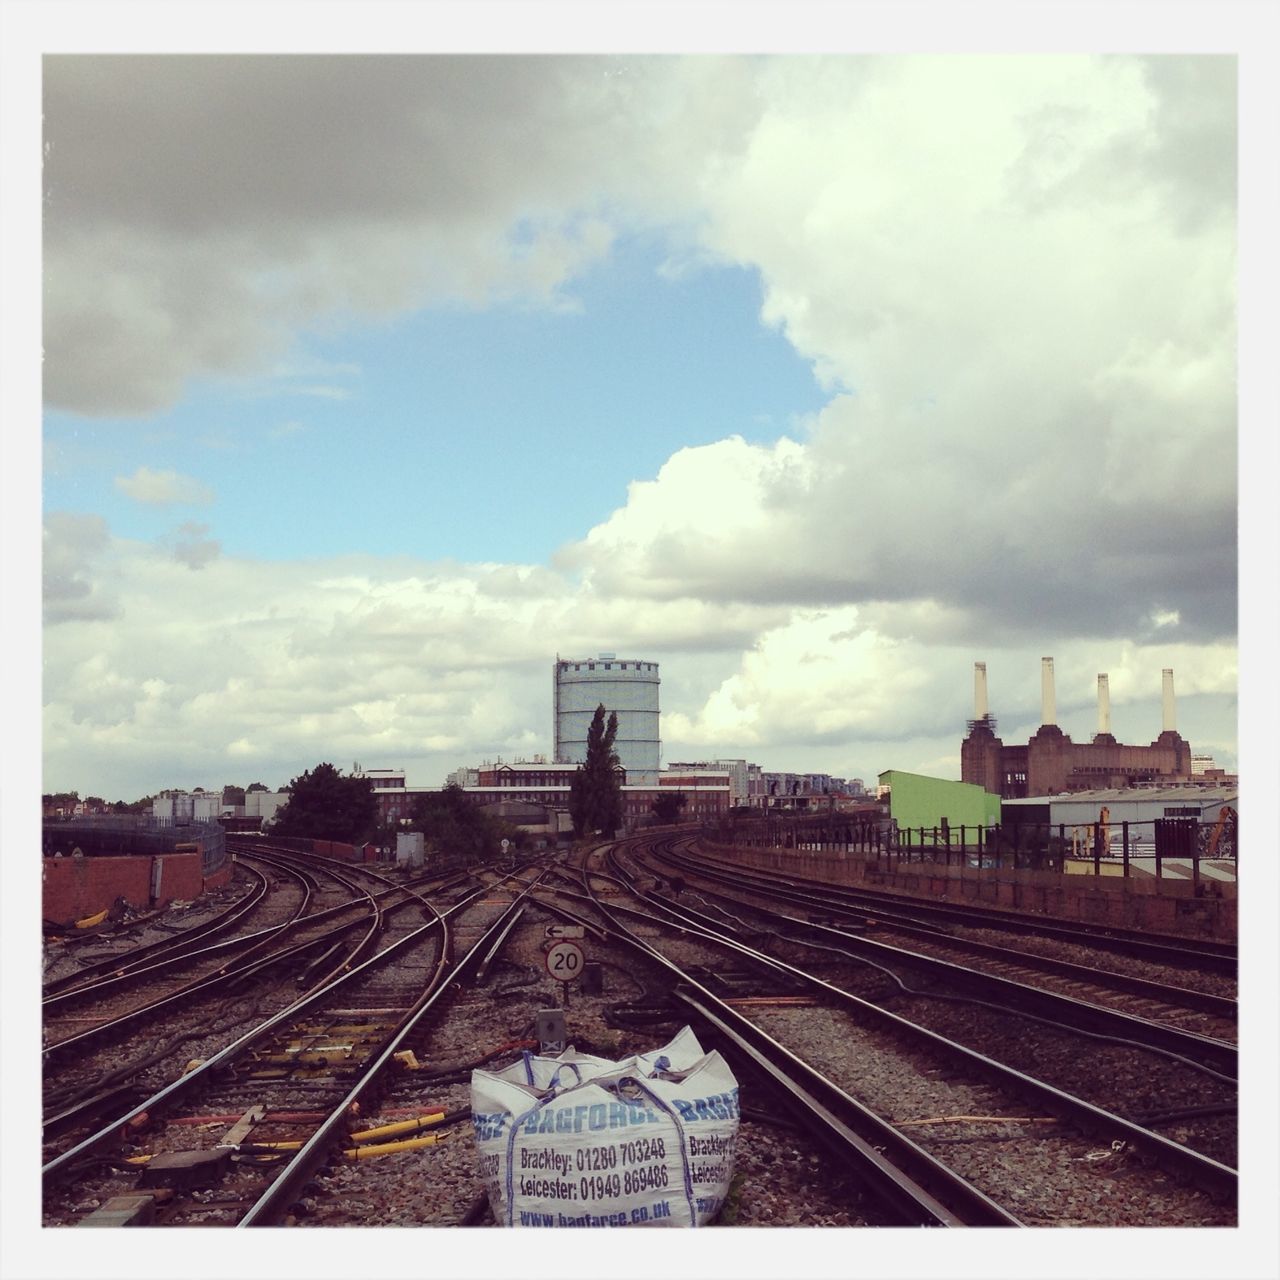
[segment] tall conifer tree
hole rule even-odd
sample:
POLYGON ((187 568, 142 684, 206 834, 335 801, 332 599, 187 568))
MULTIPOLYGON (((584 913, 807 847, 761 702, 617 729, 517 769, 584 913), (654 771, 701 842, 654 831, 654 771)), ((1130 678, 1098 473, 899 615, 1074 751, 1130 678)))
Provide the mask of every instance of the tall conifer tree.
POLYGON ((570 812, 576 836, 598 832, 610 838, 622 824, 621 785, 619 775, 621 766, 614 748, 618 725, 616 713, 610 713, 606 719, 604 706, 600 703, 595 711, 587 737, 586 758, 572 776, 570 794, 570 812))

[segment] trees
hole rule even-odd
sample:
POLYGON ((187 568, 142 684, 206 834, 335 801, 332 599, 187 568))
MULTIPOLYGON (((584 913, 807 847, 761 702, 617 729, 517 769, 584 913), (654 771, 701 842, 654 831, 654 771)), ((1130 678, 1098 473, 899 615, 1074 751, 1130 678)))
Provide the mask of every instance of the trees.
POLYGON ((362 777, 346 777, 330 763, 324 762, 293 780, 287 789, 291 797, 278 812, 272 828, 272 834, 287 837, 316 838, 355 843, 363 842, 376 823, 377 805, 369 780, 362 777))
POLYGON ((571 780, 569 806, 575 837, 599 832, 610 838, 622 823, 621 766, 613 747, 618 727, 616 713, 610 713, 606 721, 604 706, 599 704, 587 734, 586 760, 575 772, 571 780))
POLYGON ((449 783, 440 792, 422 794, 415 799, 409 829, 422 833, 443 861, 469 865, 493 860, 499 855, 501 839, 506 838, 514 842, 520 834, 509 824, 485 812, 484 807, 474 804, 457 783, 449 783))
POLYGON ((254 782, 245 789, 247 794, 257 792, 269 792, 270 788, 266 784, 259 782, 254 782))
POLYGON ((126 815, 135 814, 150 814, 153 809, 153 796, 146 796, 132 802, 116 801, 111 805, 111 811, 116 814, 126 815))
POLYGON ((684 808, 687 802, 687 798, 681 791, 672 791, 659 794, 652 804, 651 809, 660 824, 667 825, 675 823, 678 819, 680 810, 684 808))

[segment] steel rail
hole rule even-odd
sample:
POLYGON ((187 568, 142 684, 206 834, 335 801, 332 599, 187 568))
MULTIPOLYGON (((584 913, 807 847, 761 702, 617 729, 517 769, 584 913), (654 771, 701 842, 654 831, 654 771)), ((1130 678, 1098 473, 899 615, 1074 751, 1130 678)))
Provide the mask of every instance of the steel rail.
POLYGON ((898 1214, 902 1226, 1023 1226, 1020 1220, 851 1095, 719 999, 694 984, 677 984, 673 997, 710 1025, 807 1114, 820 1122, 826 1144, 836 1155, 849 1161, 863 1179, 878 1185, 882 1200, 898 1214))
POLYGON ((261 902, 269 890, 269 879, 256 868, 241 864, 248 873, 258 879, 248 892, 222 912, 174 937, 166 938, 132 948, 115 956, 107 957, 84 966, 72 973, 42 984, 42 1005, 47 1008, 59 998, 92 986, 92 978, 108 975, 120 976, 145 960, 152 960, 175 952, 182 953, 193 943, 232 926, 261 902))
MULTIPOLYGON (((333 1110, 237 1224, 237 1228, 270 1225, 284 1214, 313 1172, 325 1161, 329 1150, 348 1122, 351 1111, 387 1067, 406 1040, 449 988, 438 974, 431 986, 393 1033, 383 1049, 333 1110)), ((507 935, 533 888, 532 884, 523 889, 501 915, 448 973, 452 987, 483 959, 497 937, 507 935)), ((477 897, 496 887, 491 885, 478 890, 477 897)))
MULTIPOLYGON (((931 940, 1012 964, 1115 989, 1139 996, 1233 1020, 1237 1020, 1238 1006, 1234 999, 1183 987, 1177 987, 1134 976, 957 936, 949 930, 884 911, 833 903, 829 898, 816 898, 804 892, 794 893, 773 883, 767 889, 769 896, 871 928, 881 923, 888 929, 925 940, 931 940)), ((681 856, 672 850, 655 848, 651 854, 660 862, 748 892, 759 892, 744 883, 745 877, 681 856)), ((767 908, 744 902, 754 910, 769 913, 767 908)), ((767 882, 760 882, 761 891, 767 882)))
MULTIPOLYGON (((610 937, 656 962, 674 976, 676 998, 704 1018, 739 1049, 787 1095, 813 1133, 847 1165, 851 1176, 868 1189, 903 1226, 1022 1226, 1018 1219, 973 1185, 795 1055, 762 1032, 651 945, 614 918, 610 937)), ((590 888, 587 877, 616 878, 584 867, 583 882, 598 912, 609 919, 620 905, 600 903, 590 888)))
MULTIPOLYGON (((1234 1202, 1238 1189, 1238 1173, 1234 1169, 1030 1075, 1015 1069, 842 989, 791 964, 769 956, 714 929, 696 927, 676 915, 680 928, 696 933, 779 975, 785 975, 847 1009, 901 1034, 909 1040, 962 1061, 967 1068, 995 1080, 1004 1088, 1031 1098, 1078 1124, 1082 1129, 1124 1141, 1151 1156, 1165 1168, 1175 1171, 1215 1196, 1228 1197, 1234 1202)), ((650 900, 650 905, 668 913, 667 904, 650 900)))
MULTIPOLYGON (((207 990, 215 990, 223 984, 231 985, 274 966, 278 962, 285 959, 299 959, 309 951, 335 937, 340 937, 359 924, 358 920, 331 929, 326 935, 301 943, 285 952, 276 953, 251 965, 214 975, 206 983, 207 990)), ((60 1110, 43 1122, 41 1130, 47 1139, 71 1127, 84 1115, 92 1115, 97 1109, 98 1095, 86 1096, 83 1091, 57 1101, 60 1110)), ((310 973, 328 961, 329 951, 303 968, 300 979, 311 984, 296 999, 303 999, 335 979, 350 966, 355 951, 349 952, 346 960, 333 967, 324 978, 311 982, 310 973)), ((119 1019, 90 1029, 82 1036, 92 1039, 100 1032, 113 1029, 117 1030, 147 1013, 166 1006, 175 998, 171 996, 165 1000, 133 1011, 119 1019)), ((127 1078, 117 1082, 115 1092, 139 1092, 128 1088, 127 1078)), ((391 907, 389 911, 407 909, 414 904, 407 901, 391 907)), ((446 932, 446 949, 449 944, 446 932)))
MULTIPOLYGON (((377 894, 343 880, 344 887, 355 890, 360 897, 246 936, 216 943, 196 954, 201 955, 239 946, 255 938, 260 939, 219 971, 194 980, 163 998, 126 1012, 118 1017, 46 1046, 41 1050, 46 1060, 71 1048, 83 1048, 109 1033, 120 1030, 140 1018, 167 1008, 177 1001, 192 996, 198 996, 256 975, 283 961, 296 959, 316 947, 341 937, 363 923, 360 918, 330 928, 326 933, 250 963, 247 958, 298 925, 312 925, 328 917, 362 907, 369 910, 369 928, 349 954, 315 984, 323 986, 359 960, 373 944, 381 927, 379 899, 403 892, 434 913, 435 907, 411 885, 396 885, 379 876, 388 887, 377 894)), ((391 906, 390 910, 398 910, 413 904, 408 901, 391 906)), ((115 984, 110 980, 100 986, 104 990, 115 984)), ((445 877, 445 883, 457 882, 455 877, 445 877)))
MULTIPOLYGON (((1190 962, 1208 971, 1235 976, 1239 964, 1235 945, 1129 929, 1119 926, 1094 925, 1053 917, 950 904, 930 903, 901 894, 840 885, 795 875, 780 877, 798 888, 803 884, 821 892, 828 903, 833 899, 854 907, 861 905, 882 915, 894 910, 916 913, 915 924, 927 923, 927 917, 969 927, 995 929, 1052 937, 1079 945, 1093 946, 1184 967, 1190 962)), ((712 861, 746 880, 777 888, 777 879, 771 880, 762 873, 753 877, 751 872, 723 858, 718 858, 699 847, 697 859, 712 861)))
MULTIPOLYGON (((193 996, 198 996, 253 976, 286 960, 294 959, 319 945, 359 926, 363 920, 358 918, 346 924, 332 927, 327 933, 246 963, 241 956, 218 972, 194 980, 156 1001, 137 1007, 115 1018, 43 1047, 42 1056, 45 1061, 75 1048, 82 1048, 143 1018, 168 1008, 193 996)), ((354 962, 370 945, 374 935, 372 930, 365 934, 351 954, 350 962, 354 962)), ((342 910, 366 904, 342 904, 342 910)), ((273 938, 279 934, 273 926, 273 938)))
MULTIPOLYGON (((834 947, 852 958, 863 958, 910 966, 963 990, 972 991, 1016 1009, 1032 1010, 1054 1020, 1066 1020, 1080 1028, 1190 1058, 1235 1079, 1238 1074, 1238 1047, 1229 1042, 998 975, 985 973, 956 963, 761 907, 752 907, 760 915, 798 927, 817 936, 831 939, 834 947)), ((721 924, 690 907, 660 899, 664 906, 702 928, 724 928, 721 924)), ((709 896, 733 902, 737 899, 713 893, 709 896)), ((789 942, 804 946, 803 939, 785 938, 789 942)))
MULTIPOLYGON (((226 939, 193 950, 179 945, 160 958, 148 957, 150 963, 111 974, 96 981, 46 997, 41 1007, 46 1016, 60 1005, 75 1003, 89 996, 99 998, 143 981, 158 971, 168 972, 177 959, 196 963, 223 950, 240 950, 235 962, 243 965, 250 957, 272 942, 284 936, 299 923, 311 923, 321 918, 320 914, 307 917, 306 912, 312 897, 312 889, 304 880, 302 901, 289 919, 252 933, 226 939)), ((202 939, 173 939, 173 943, 206 940, 202 939)), ((335 910, 362 903, 353 902, 335 910)))
POLYGON ((41 1177, 47 1180, 65 1175, 83 1158, 117 1139, 121 1128, 144 1112, 157 1112, 207 1082, 211 1075, 227 1065, 288 1020, 295 1019, 337 992, 370 968, 389 962, 395 954, 428 931, 441 927, 445 918, 463 909, 485 890, 477 890, 473 895, 440 913, 440 918, 426 923, 324 986, 315 988, 245 1033, 199 1065, 162 1088, 44 1166, 41 1177))

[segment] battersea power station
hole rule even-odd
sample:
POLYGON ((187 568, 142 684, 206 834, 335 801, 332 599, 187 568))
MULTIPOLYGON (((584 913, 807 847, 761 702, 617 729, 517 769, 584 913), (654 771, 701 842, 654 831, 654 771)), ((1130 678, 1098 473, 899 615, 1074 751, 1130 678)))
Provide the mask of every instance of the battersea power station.
POLYGON ((1011 799, 1092 789, 1119 788, 1155 783, 1192 781, 1191 746, 1176 732, 1172 669, 1163 669, 1162 700, 1162 732, 1149 746, 1135 746, 1118 743, 1110 731, 1108 675, 1098 674, 1098 731, 1088 743, 1075 743, 1056 725, 1053 658, 1042 658, 1042 723, 1025 745, 1006 746, 996 734, 996 721, 988 711, 985 662, 975 662, 975 708, 961 750, 962 782, 977 784, 992 793, 1011 799))

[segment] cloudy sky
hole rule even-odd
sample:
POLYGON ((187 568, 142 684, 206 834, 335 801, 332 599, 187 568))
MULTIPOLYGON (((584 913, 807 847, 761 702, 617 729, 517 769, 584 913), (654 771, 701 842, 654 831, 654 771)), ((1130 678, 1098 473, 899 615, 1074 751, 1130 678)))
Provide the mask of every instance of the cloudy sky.
POLYGON ((131 800, 164 787, 285 782, 319 760, 407 768, 411 781, 435 785, 457 765, 550 751, 552 658, 610 651, 660 662, 665 759, 744 756, 765 766, 871 779, 891 767, 956 777, 975 660, 987 661, 991 707, 1006 741, 1023 741, 1039 722, 1039 657, 1055 656, 1059 723, 1078 740, 1096 731, 1096 673, 1109 673, 1115 733, 1142 744, 1160 732, 1160 669, 1175 668, 1179 731, 1225 766, 1236 765, 1236 61, 1230 56, 932 56, 49 56, 44 67, 43 787, 131 800))
MULTIPOLYGON (((1160 668, 1176 669, 1179 727, 1196 748, 1237 763, 1237 663, 1243 658, 1244 767, 1272 786, 1276 614, 1274 300, 1275 8, 1239 0, 1089 4, 530 4, 8 3, 0 51, 5 190, 3 506, 6 620, 5 783, 132 799, 162 787, 286 781, 320 760, 401 766, 428 785, 461 763, 549 750, 551 659, 608 649, 662 662, 666 758, 721 754, 869 779, 887 767, 956 776, 975 660, 987 661, 991 703, 1007 741, 1023 740, 1039 720, 1039 657, 1056 657, 1059 723, 1077 739, 1093 733, 1095 674, 1109 672, 1116 734, 1142 744, 1160 730, 1160 668), (206 47, 227 50, 667 50, 671 56, 108 57, 206 47), (1236 631, 1236 288, 1245 301, 1242 450, 1244 629, 1236 631), (1236 131, 1246 153, 1237 282, 1236 131)), ((877 1274, 1031 1275, 1052 1265, 1037 1240, 999 1250, 979 1238, 858 1244, 877 1274)), ((1259 983, 1269 1020, 1247 1061, 1243 1222, 1269 1225, 1275 1190, 1274 999, 1259 983)), ((847 1254, 777 1233, 679 1246, 701 1275, 848 1274, 847 1254)), ((36 975, 6 964, 7 1078, 35 1093, 36 975)), ((402 1272, 418 1258, 342 1232, 305 1260, 311 1276, 402 1272)), ((1221 1242, 1182 1234, 1175 1247, 1125 1250, 1133 1275, 1203 1276, 1221 1242)), ((21 1235, 35 1201, 6 1223, 5 1250, 24 1246, 22 1274, 66 1275, 73 1241, 21 1235)), ((6 938, 26 935, 35 958, 34 865, 6 859, 6 938)), ((1251 870, 1246 945, 1274 947, 1274 862, 1251 870)), ((172 1274, 160 1245, 79 1259, 103 1275, 172 1274)), ((1116 1244, 1071 1234, 1054 1243, 1058 1267, 1089 1275, 1116 1244)), ((244 1264, 293 1274, 298 1246, 255 1238, 244 1264)), ((3 804, 7 849, 34 839, 34 808, 3 804)), ((231 1244, 183 1259, 191 1275, 224 1275, 231 1244)), ((489 1274, 499 1245, 452 1255, 457 1274, 489 1274)), ((6 1194, 35 1196, 16 1164, 6 1194)), ((556 1251, 521 1264, 556 1275, 556 1251)))

